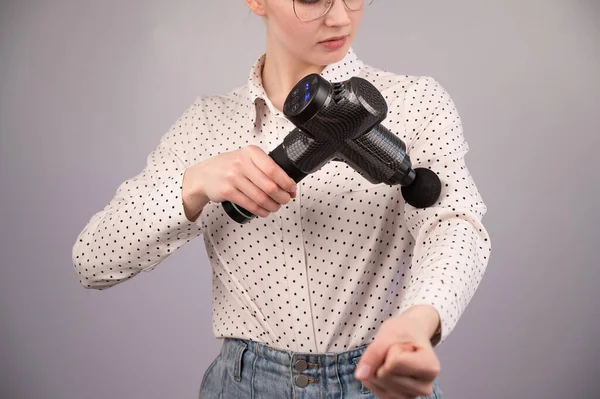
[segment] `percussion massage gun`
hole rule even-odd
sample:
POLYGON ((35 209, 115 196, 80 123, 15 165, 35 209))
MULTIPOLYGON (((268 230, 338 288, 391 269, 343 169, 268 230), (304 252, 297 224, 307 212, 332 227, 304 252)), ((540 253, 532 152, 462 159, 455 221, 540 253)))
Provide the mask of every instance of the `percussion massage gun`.
MULTIPOLYGON (((372 183, 400 184, 403 197, 410 205, 419 208, 429 207, 437 201, 441 191, 441 182, 434 172, 426 168, 412 169, 405 143, 381 124, 388 112, 387 104, 379 91, 365 79, 354 77, 342 82, 331 83, 318 74, 310 74, 296 84, 286 98, 283 109, 284 115, 296 126, 269 155, 296 183, 317 170, 333 159, 343 161, 372 183)), ((224 201, 222 205, 227 214, 238 223, 247 223, 256 216, 230 201, 224 201)))

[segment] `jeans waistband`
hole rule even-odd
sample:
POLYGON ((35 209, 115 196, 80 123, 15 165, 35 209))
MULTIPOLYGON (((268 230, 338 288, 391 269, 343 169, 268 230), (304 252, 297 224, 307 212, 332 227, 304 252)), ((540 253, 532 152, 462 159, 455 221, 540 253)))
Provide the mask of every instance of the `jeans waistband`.
POLYGON ((367 344, 342 352, 323 352, 319 353, 313 352, 296 352, 272 347, 264 343, 245 339, 226 337, 223 342, 223 351, 233 357, 237 354, 246 350, 250 351, 263 358, 267 359, 272 362, 285 366, 293 365, 296 361, 301 359, 309 363, 323 367, 334 364, 351 364, 359 358, 367 347, 367 344))

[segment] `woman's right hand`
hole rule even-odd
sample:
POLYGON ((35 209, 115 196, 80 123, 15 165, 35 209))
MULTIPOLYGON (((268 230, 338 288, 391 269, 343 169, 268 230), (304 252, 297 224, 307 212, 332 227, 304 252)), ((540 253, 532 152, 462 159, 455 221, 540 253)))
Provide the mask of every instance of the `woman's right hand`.
POLYGON ((267 217, 270 213, 278 211, 282 205, 287 204, 291 198, 295 198, 296 182, 263 150, 259 146, 251 145, 246 147, 217 155, 195 164, 186 170, 183 181, 183 200, 187 218, 194 221, 202 209, 209 201, 217 202, 230 201, 261 217, 267 217))

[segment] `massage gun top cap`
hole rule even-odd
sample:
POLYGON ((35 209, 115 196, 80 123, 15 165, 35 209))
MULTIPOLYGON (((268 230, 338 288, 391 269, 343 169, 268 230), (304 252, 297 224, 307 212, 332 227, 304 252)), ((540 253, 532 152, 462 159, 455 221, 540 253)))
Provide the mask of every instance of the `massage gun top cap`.
POLYGON ((299 81, 288 94, 283 107, 284 115, 297 126, 315 133, 313 129, 320 131, 315 119, 320 118, 323 125, 331 126, 337 124, 360 134, 379 123, 386 117, 388 109, 385 100, 379 91, 368 81, 359 77, 353 77, 344 81, 332 83, 318 74, 310 74, 299 81), (308 125, 313 125, 311 130, 308 125))

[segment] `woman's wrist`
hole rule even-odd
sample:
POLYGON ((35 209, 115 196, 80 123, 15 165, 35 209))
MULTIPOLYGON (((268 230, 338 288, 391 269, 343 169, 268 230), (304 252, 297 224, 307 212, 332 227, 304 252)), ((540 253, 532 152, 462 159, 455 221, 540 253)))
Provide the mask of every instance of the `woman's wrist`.
POLYGON ((435 339, 440 329, 441 322, 439 313, 432 305, 415 305, 404 311, 400 316, 409 320, 411 324, 416 328, 420 335, 424 336, 429 340, 435 339))
POLYGON ((192 222, 195 222, 206 204, 210 201, 204 192, 200 183, 200 180, 197 175, 198 171, 197 164, 186 169, 184 173, 182 185, 182 200, 185 213, 187 219, 192 222))

